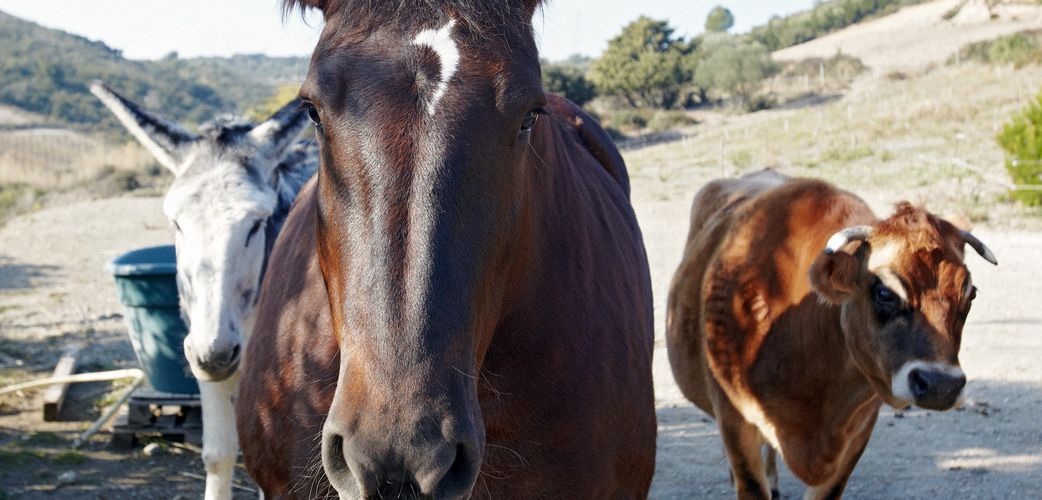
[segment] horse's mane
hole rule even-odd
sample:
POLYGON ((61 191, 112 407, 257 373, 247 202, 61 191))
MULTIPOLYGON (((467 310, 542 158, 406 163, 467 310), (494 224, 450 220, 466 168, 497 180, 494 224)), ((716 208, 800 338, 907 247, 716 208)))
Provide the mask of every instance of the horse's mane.
POLYGON ((365 19, 372 23, 383 24, 403 19, 425 19, 434 18, 440 13, 451 12, 454 18, 481 34, 513 26, 528 26, 531 20, 527 18, 543 0, 283 0, 284 14, 288 14, 299 7, 302 11, 313 8, 321 10, 327 19, 338 12, 345 11, 350 12, 351 19, 365 19))

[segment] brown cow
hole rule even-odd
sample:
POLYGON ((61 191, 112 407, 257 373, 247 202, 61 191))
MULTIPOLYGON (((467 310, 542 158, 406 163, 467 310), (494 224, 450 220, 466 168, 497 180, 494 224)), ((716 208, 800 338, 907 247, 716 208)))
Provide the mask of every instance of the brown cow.
POLYGON ((797 477, 810 486, 807 498, 840 498, 846 483, 868 441, 882 402, 898 408, 912 404, 937 411, 951 408, 959 400, 966 380, 957 360, 962 330, 976 291, 962 257, 967 242, 988 261, 997 263, 989 250, 973 236, 918 208, 902 202, 891 217, 880 221, 861 199, 822 181, 788 178, 768 170, 739 179, 717 180, 704 187, 695 198, 690 233, 682 261, 671 285, 667 321, 668 353, 675 377, 685 396, 718 421, 739 498, 769 498, 778 496, 775 449, 797 477))

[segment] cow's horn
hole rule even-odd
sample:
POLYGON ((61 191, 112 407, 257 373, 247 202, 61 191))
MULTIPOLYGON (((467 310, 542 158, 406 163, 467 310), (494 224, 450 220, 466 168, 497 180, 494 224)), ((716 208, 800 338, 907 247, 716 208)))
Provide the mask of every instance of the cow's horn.
POLYGON ((874 229, 870 226, 853 226, 842 230, 830 237, 826 245, 825 250, 825 254, 832 254, 838 251, 849 242, 854 241, 867 241, 871 236, 874 229))
POLYGON ((961 230, 961 238, 968 244, 983 258, 994 265, 998 265, 997 259, 989 248, 973 235, 967 231, 961 230))

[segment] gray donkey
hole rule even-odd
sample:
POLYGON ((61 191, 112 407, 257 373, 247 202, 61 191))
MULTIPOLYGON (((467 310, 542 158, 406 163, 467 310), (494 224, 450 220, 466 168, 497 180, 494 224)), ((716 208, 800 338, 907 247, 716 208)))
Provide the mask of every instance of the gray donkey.
POLYGON ((231 499, 231 483, 238 450, 233 399, 236 393, 239 361, 252 328, 256 304, 267 261, 274 242, 300 188, 318 169, 318 156, 315 142, 296 140, 309 121, 298 100, 289 103, 264 122, 256 126, 241 119, 223 117, 210 121, 197 135, 134 104, 98 81, 90 89, 137 139, 176 177, 164 199, 163 209, 176 231, 177 278, 182 314, 190 328, 183 347, 193 373, 199 381, 203 411, 203 459, 207 473, 205 499, 231 499))

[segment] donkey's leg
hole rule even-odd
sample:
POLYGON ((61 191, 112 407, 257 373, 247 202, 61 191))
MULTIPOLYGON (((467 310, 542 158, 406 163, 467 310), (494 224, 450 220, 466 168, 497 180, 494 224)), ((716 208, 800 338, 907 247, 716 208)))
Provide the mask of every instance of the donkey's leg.
POLYGON ((233 400, 239 376, 236 374, 221 382, 199 382, 203 411, 203 459, 207 473, 205 495, 205 500, 226 500, 232 498, 231 484, 238 451, 238 435, 236 430, 233 400))

